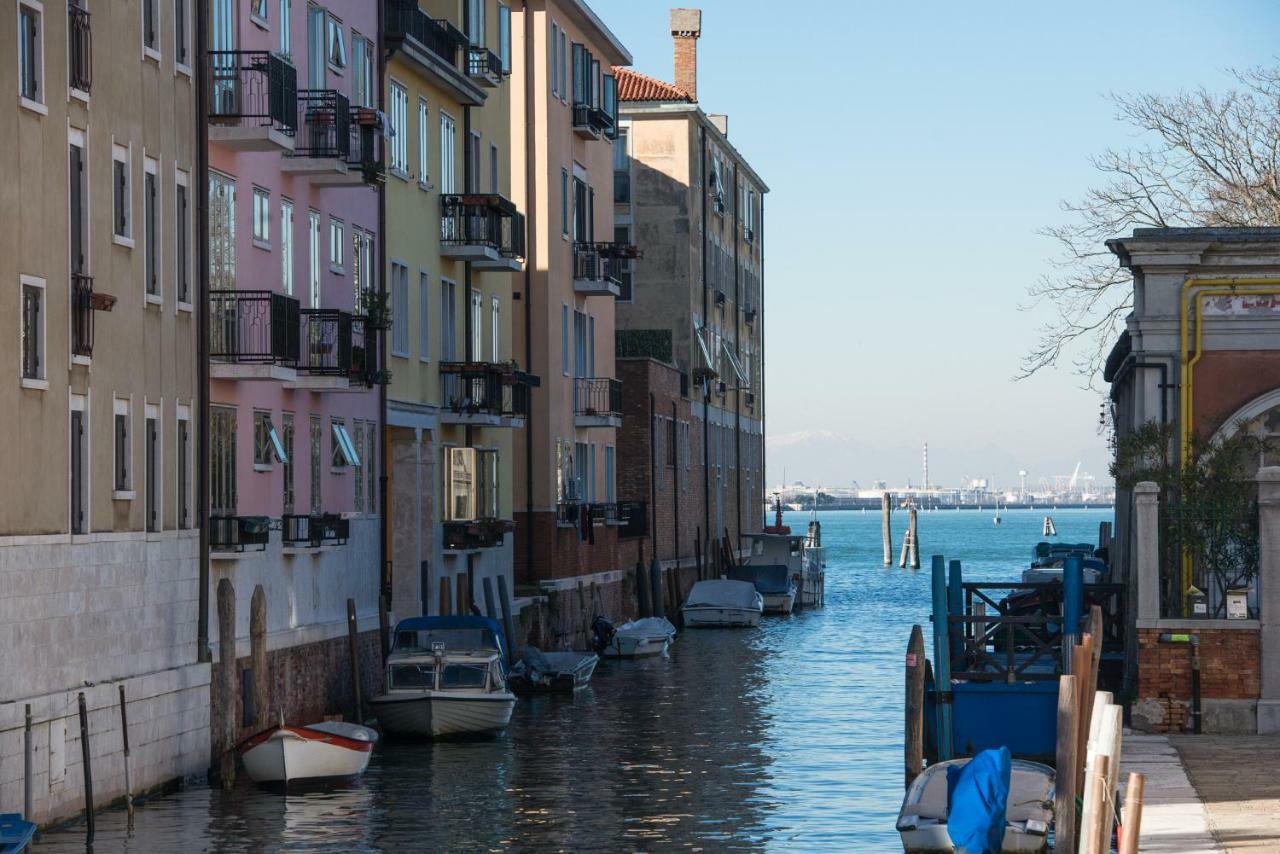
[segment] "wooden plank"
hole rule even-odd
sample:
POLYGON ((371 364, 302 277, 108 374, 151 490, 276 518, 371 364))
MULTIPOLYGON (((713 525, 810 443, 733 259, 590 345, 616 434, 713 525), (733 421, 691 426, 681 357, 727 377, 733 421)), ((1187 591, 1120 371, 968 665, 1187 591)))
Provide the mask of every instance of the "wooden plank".
POLYGON ((921 626, 917 624, 911 630, 906 659, 905 737, 904 744, 905 783, 908 787, 923 769, 924 732, 923 727, 925 681, 925 648, 921 626))
POLYGON ((1119 832, 1119 841, 1118 848, 1119 854, 1138 854, 1145 783, 1145 775, 1132 771, 1128 776, 1123 813, 1123 820, 1119 832))
MULTIPOLYGON (((1101 834, 1102 821, 1105 804, 1103 800, 1104 786, 1100 784, 1092 787, 1086 798, 1081 823, 1079 854, 1108 854, 1110 847, 1102 843, 1101 834)), ((1103 782, 1109 772, 1108 765, 1110 760, 1105 756, 1098 756, 1089 774, 1103 782)))
POLYGON ((1078 732, 1080 707, 1078 701, 1078 677, 1064 674, 1059 681, 1057 720, 1054 835, 1056 849, 1065 852, 1077 851, 1076 783, 1078 776, 1078 732))

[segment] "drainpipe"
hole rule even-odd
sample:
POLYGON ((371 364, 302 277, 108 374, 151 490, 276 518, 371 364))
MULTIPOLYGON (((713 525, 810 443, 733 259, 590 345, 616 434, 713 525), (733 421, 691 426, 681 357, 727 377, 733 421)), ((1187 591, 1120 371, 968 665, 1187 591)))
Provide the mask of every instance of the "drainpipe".
MULTIPOLYGON (((381 592, 388 612, 392 610, 393 580, 388 544, 390 534, 389 509, 389 473, 390 459, 387 423, 388 403, 387 383, 378 383, 378 404, 379 432, 382 440, 379 444, 379 568, 381 592)), ((385 189, 381 187, 376 190, 378 197, 378 215, 377 262, 380 273, 377 277, 380 303, 385 304, 387 299, 386 280, 386 200, 385 189)), ((380 47, 377 53, 377 102, 379 111, 385 111, 385 67, 387 55, 380 47)), ((372 331, 375 342, 376 364, 380 369, 385 361, 384 344, 380 331, 372 331)), ((380 2, 377 6, 377 33, 385 33, 385 6, 380 2)), ((427 591, 423 591, 422 601, 426 601, 427 591)))
POLYGON ((1162 633, 1158 639, 1160 643, 1173 644, 1188 644, 1191 655, 1192 709, 1191 714, 1194 734, 1201 734, 1202 728, 1201 692, 1199 638, 1197 634, 1191 633, 1162 633))
MULTIPOLYGON (((464 288, 466 298, 464 316, 464 360, 470 362, 473 357, 479 362, 481 356, 475 337, 478 333, 473 324, 473 269, 471 261, 465 261, 463 269, 464 288)), ((471 162, 471 157, 464 153, 464 190, 471 192, 474 178, 477 191, 479 182, 478 177, 473 175, 480 164, 471 162)), ((468 598, 472 598, 475 592, 469 588, 474 584, 476 555, 469 551, 466 558, 468 585, 468 598)), ((472 107, 468 104, 464 109, 464 138, 466 142, 466 152, 470 153, 472 107)), ((467 423, 464 427, 464 446, 471 449, 474 445, 474 427, 467 423)), ((457 602, 454 610, 461 614, 464 606, 462 602, 457 602)))
MULTIPOLYGON (((526 251, 523 300, 524 306, 524 348, 525 370, 532 371, 532 328, 531 303, 536 236, 529 227, 535 207, 536 187, 532 162, 535 149, 535 140, 533 67, 533 29, 530 23, 529 0, 522 0, 522 20, 525 44, 524 57, 525 73, 524 77, 525 113, 526 230, 525 243, 526 251)), ((526 506, 525 547, 526 574, 531 581, 533 577, 534 535, 533 512, 534 508, 533 465, 534 450, 533 427, 533 385, 528 390, 528 413, 525 426, 526 478, 526 506)))
POLYGON ((196 494, 196 519, 198 527, 199 573, 197 640, 197 658, 200 663, 212 661, 209 643, 210 525, 209 512, 209 326, 208 180, 209 173, 207 105, 207 22, 206 3, 195 3, 196 129, 196 174, 198 183, 195 187, 197 237, 196 314, 197 361, 196 494))
MULTIPOLYGON (((702 319, 703 329, 706 327, 708 315, 707 274, 707 196, 706 127, 700 124, 699 131, 700 152, 699 189, 701 196, 701 263, 702 319)), ((704 481, 704 529, 707 533, 707 541, 710 542, 713 533, 710 524, 710 484, 709 475, 711 463, 709 449, 709 436, 711 423, 710 408, 710 387, 704 379, 703 389, 704 419, 703 439, 704 481)), ((703 330, 696 331, 701 335, 703 330)))
MULTIPOLYGON (((656 565, 658 560, 657 495, 657 475, 658 463, 656 451, 656 402, 654 394, 650 391, 649 398, 649 417, 650 439, 649 443, 650 457, 650 528, 653 540, 653 559, 656 565)), ((655 604, 655 613, 657 609, 655 604)))
MULTIPOLYGON (((681 461, 677 452, 673 451, 675 463, 672 486, 673 492, 674 551, 677 571, 678 571, 681 557, 680 540, 679 478, 681 461)), ((676 440, 676 451, 678 451, 679 431, 677 416, 678 416, 677 403, 673 400, 671 406, 672 422, 675 426, 674 433, 676 440)))
POLYGON ((1118 397, 1118 387, 1129 372, 1135 369, 1158 369, 1160 373, 1161 424, 1168 424, 1168 389, 1176 387, 1168 382, 1169 365, 1159 362, 1137 361, 1130 361, 1131 355, 1122 365, 1112 382, 1113 391, 1111 397, 1114 402, 1118 397))
MULTIPOLYGON (((734 325, 734 339, 735 355, 741 365, 740 326, 738 314, 741 306, 740 299, 739 261, 740 231, 739 212, 742 202, 739 196, 738 165, 735 160, 733 173, 734 177, 735 205, 733 215, 734 279, 734 302, 735 306, 734 325)), ((741 418, 742 394, 741 377, 735 391, 735 510, 737 541, 734 545, 735 554, 741 542, 742 529, 741 418)))
MULTIPOLYGON (((765 267, 764 236, 767 232, 765 228, 765 193, 760 193, 760 224, 759 233, 756 237, 760 255, 760 302, 757 309, 756 329, 759 337, 760 367, 759 373, 760 395, 760 442, 761 482, 762 490, 759 498, 764 497, 766 467, 765 462, 766 456, 765 427, 767 409, 765 405, 766 398, 765 393, 765 343, 766 337, 764 333, 765 314, 765 267)), ((756 513, 761 513, 760 502, 756 502, 756 513)))

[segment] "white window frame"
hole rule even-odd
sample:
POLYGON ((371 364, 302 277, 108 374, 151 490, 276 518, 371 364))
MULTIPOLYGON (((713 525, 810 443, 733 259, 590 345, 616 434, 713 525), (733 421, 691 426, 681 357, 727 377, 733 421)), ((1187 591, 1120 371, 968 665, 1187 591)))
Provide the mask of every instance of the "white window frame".
POLYGON ((420 268, 419 273, 418 290, 419 360, 424 363, 430 361, 430 298, 430 276, 427 270, 420 268))
POLYGON ((392 322, 391 352, 394 357, 409 358, 409 326, 407 322, 408 312, 408 265, 400 259, 393 259, 391 263, 391 317, 399 322, 392 322))
POLYGON ((361 459, 350 436, 345 427, 345 419, 341 417, 330 416, 332 450, 336 450, 344 461, 339 465, 333 465, 333 453, 330 454, 331 474, 345 474, 347 470, 361 464, 361 459))
POLYGON ((179 403, 176 407, 175 430, 175 468, 173 473, 176 502, 174 528, 178 530, 184 530, 182 523, 182 510, 185 506, 188 511, 187 520, 189 529, 196 526, 194 507, 194 467, 191 463, 194 457, 195 435, 192 428, 191 409, 189 405, 179 403), (185 459, 178 456, 181 446, 180 439, 183 422, 187 424, 188 446, 188 455, 185 459), (182 488, 182 467, 186 467, 187 490, 184 496, 182 488))
POLYGON ((292 20, 292 0, 278 0, 277 8, 279 23, 279 38, 278 42, 279 54, 292 58, 292 36, 291 32, 292 20))
POLYGON ((47 312, 48 307, 46 279, 20 273, 19 282, 18 342, 22 343, 25 323, 25 312, 21 310, 22 302, 27 287, 39 289, 39 326, 36 332, 38 339, 38 355, 39 369, 36 377, 27 377, 23 375, 21 351, 18 360, 18 372, 22 388, 45 391, 49 388, 47 362, 47 331, 48 327, 47 312))
POLYGON ((261 29, 266 30, 270 29, 269 15, 270 7, 270 0, 249 0, 248 4, 250 21, 261 29), (257 11, 260 6, 261 12, 257 11))
POLYGON ((143 50, 143 57, 159 64, 163 58, 160 51, 161 39, 161 23, 160 0, 153 0, 153 6, 155 17, 154 25, 155 47, 148 46, 146 42, 146 35, 147 23, 146 18, 147 0, 143 0, 140 4, 140 38, 143 50))
POLYGON ((570 66, 571 62, 567 48, 568 44, 565 30, 561 28, 559 34, 559 41, 558 45, 560 66, 560 98, 563 104, 569 104, 570 90, 569 82, 570 66))
POLYGON ((127 397, 114 397, 111 422, 113 451, 112 462, 112 500, 132 500, 136 498, 133 473, 133 426, 131 414, 131 400, 127 397), (120 449, 117 445, 118 439, 115 428, 116 417, 122 415, 126 418, 125 442, 123 450, 125 479, 122 489, 116 479, 117 470, 115 464, 120 449))
POLYGON ((190 0, 175 0, 176 4, 181 4, 183 11, 181 19, 175 14, 174 19, 174 65, 175 73, 182 74, 190 78, 193 74, 191 60, 193 47, 191 37, 193 8, 190 0), (188 60, 183 63, 179 58, 184 52, 188 60), (183 29, 179 31, 179 23, 184 24, 183 29))
POLYGON ((503 74, 510 74, 512 69, 511 18, 511 8, 505 3, 498 2, 498 53, 503 74))
POLYGON ((457 171, 456 154, 457 123, 453 117, 442 109, 439 111, 440 121, 440 140, 441 172, 439 182, 439 189, 441 194, 449 195, 456 192, 457 171))
POLYGON ((501 360, 501 302, 499 296, 491 296, 490 305, 490 341, 491 361, 498 364, 501 360))
POLYGON ((571 339, 569 325, 569 307, 566 302, 562 302, 561 323, 561 333, 562 355, 561 363, 563 376, 567 377, 570 376, 570 345, 571 339))
POLYGON ((377 87, 375 67, 376 50, 373 41, 363 36, 353 28, 351 32, 351 58, 353 63, 351 88, 352 94, 351 105, 372 108, 377 106, 376 101, 377 87))
POLYGON ((18 0, 17 7, 18 16, 15 24, 20 26, 22 10, 25 7, 35 14, 37 28, 36 53, 33 64, 36 74, 35 99, 29 99, 23 95, 21 86, 23 69, 20 50, 15 50, 18 66, 19 102, 21 106, 42 115, 48 115, 45 67, 45 16, 43 4, 37 0, 18 0))
POLYGON ((404 180, 409 180, 408 167, 408 89, 394 77, 389 83, 390 93, 390 121, 393 131, 390 143, 390 159, 389 168, 392 174, 404 180))
POLYGON ((115 142, 113 137, 112 148, 112 243, 131 249, 135 246, 134 234, 135 226, 132 205, 132 165, 131 152, 132 144, 125 146, 115 142), (116 191, 115 170, 115 163, 123 163, 124 167, 125 187, 124 191, 125 233, 121 234, 116 231, 115 212, 115 195, 116 191))
POLYGON ((252 197, 252 244, 259 249, 270 251, 271 247, 270 237, 271 203, 271 193, 269 189, 258 185, 252 185, 251 189, 252 197))
POLYGON ((175 234, 175 265, 174 269, 175 311, 193 312, 192 295, 195 289, 193 276, 194 272, 193 258, 194 242, 194 208, 189 173, 175 165, 175 188, 174 192, 175 214, 175 229, 177 229, 178 186, 186 191, 187 208, 186 249, 186 256, 184 260, 178 251, 178 235, 175 234), (180 299, 180 284, 185 274, 187 285, 187 300, 180 299), (185 271, 183 268, 185 259, 185 271))
POLYGON ((330 214, 329 219, 329 272, 339 275, 345 275, 345 257, 346 225, 344 221, 330 214))
POLYGON ((426 98, 420 96, 418 100, 418 152, 419 166, 418 183, 420 188, 425 190, 429 189, 430 161, 429 131, 429 105, 426 98))
POLYGON ((292 200, 282 196, 280 210, 281 275, 282 289, 285 294, 292 296, 294 291, 294 276, 295 270, 294 247, 294 214, 295 208, 292 200))
POLYGON ((144 280, 146 267, 145 256, 152 251, 147 238, 146 220, 147 216, 147 206, 150 200, 146 192, 146 175, 152 176, 156 188, 155 199, 155 269, 157 280, 155 293, 150 292, 145 281, 143 290, 146 305, 163 305, 163 236, 165 219, 163 213, 163 193, 161 189, 160 166, 159 161, 146 155, 144 149, 143 156, 144 175, 143 190, 143 226, 141 238, 144 244, 144 280))
POLYGON ((311 208, 308 213, 309 245, 309 304, 311 308, 319 308, 322 287, 321 270, 321 237, 320 212, 311 208))
POLYGON ((559 23, 552 19, 550 35, 550 48, 547 52, 550 66, 550 89, 553 97, 559 97, 560 86, 559 73, 560 69, 559 54, 559 23))
POLYGON ((274 424, 272 411, 254 408, 253 413, 253 446, 254 470, 258 472, 268 472, 273 470, 275 463, 286 463, 288 458, 278 431, 274 424), (266 433, 266 441, 260 448, 258 438, 259 422, 265 423, 266 433), (264 451, 260 456, 259 450, 264 451))
POLYGON ((331 71, 338 74, 343 74, 349 62, 342 20, 331 13, 326 12, 325 45, 325 65, 331 71))

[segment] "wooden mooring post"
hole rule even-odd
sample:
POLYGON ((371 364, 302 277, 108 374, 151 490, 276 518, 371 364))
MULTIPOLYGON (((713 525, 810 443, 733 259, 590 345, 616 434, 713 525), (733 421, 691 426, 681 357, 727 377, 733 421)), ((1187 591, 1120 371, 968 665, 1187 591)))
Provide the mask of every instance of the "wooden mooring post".
POLYGON ((1128 782, 1125 793, 1122 822, 1119 834, 1118 854, 1138 854, 1145 785, 1145 777, 1142 773, 1131 772, 1128 777, 1128 782))
POLYGON ((923 770, 924 734, 923 726, 926 659, 922 628, 918 623, 911 630, 905 664, 906 677, 904 759, 905 783, 908 787, 923 770))
POLYGON ((95 821, 90 739, 86 698, 83 692, 78 692, 78 708, 81 744, 85 807, 86 811, 86 837, 87 845, 91 848, 95 833, 95 821))
POLYGON ((909 566, 913 569, 920 569, 918 542, 917 509, 913 507, 908 512, 908 522, 903 541, 899 565, 901 569, 909 566))
POLYGON ((1105 782, 1109 774, 1109 757, 1101 755, 1096 757, 1095 767, 1089 772, 1095 783, 1089 791, 1082 815, 1079 850, 1081 854, 1108 854, 1109 844, 1105 848, 1102 839, 1103 814, 1107 807, 1105 795, 1105 782))
POLYGON ((387 599, 386 595, 379 595, 379 623, 380 645, 381 656, 384 663, 390 652, 390 632, 389 611, 387 599))
POLYGON ((883 492, 882 497, 882 531, 883 557, 884 567, 892 566, 891 497, 888 492, 883 492))
POLYGON ((514 658, 515 635, 511 600, 505 575, 497 575, 497 582, 499 602, 502 614, 505 646, 508 666, 512 665, 514 658))
POLYGON ((125 792, 125 800, 128 816, 131 823, 135 812, 131 775, 130 761, 131 757, 125 687, 123 683, 118 686, 120 719, 125 792))
POLYGON ((235 593, 233 583, 227 578, 222 578, 217 585, 217 602, 219 629, 219 700, 222 731, 219 741, 222 752, 220 759, 220 778, 224 790, 234 787, 236 769, 237 701, 238 697, 235 622, 235 593))
POLYGON ((355 601, 351 598, 347 598, 347 616, 348 638, 354 705, 353 723, 362 724, 364 719, 359 650, 358 626, 355 601))
POLYGON ((1059 682, 1057 725, 1054 827, 1055 848, 1065 852, 1077 851, 1076 785, 1078 758, 1077 753, 1079 716, 1080 706, 1078 701, 1079 679, 1072 675, 1061 675, 1059 682))
POLYGON ((267 608, 264 588, 260 585, 256 585, 251 599, 250 624, 250 657, 251 663, 253 724, 256 732, 265 729, 270 715, 270 683, 266 639, 267 608))
POLYGON ((28 702, 25 706, 24 733, 24 817, 29 820, 34 814, 34 742, 32 729, 33 725, 32 705, 28 702))

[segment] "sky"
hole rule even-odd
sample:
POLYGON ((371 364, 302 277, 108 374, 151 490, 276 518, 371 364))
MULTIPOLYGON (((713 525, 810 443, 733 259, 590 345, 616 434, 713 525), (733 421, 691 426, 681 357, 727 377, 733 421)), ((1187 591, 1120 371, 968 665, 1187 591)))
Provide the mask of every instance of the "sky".
MULTIPOLYGON (((766 422, 770 485, 782 478, 832 486, 920 483, 922 443, 929 442, 930 481, 947 485, 979 476, 1010 486, 1025 469, 1029 482, 1081 469, 1107 483, 1108 447, 1098 428, 1103 400, 1069 364, 1023 381, 1012 380, 1049 310, 1024 310, 1027 286, 1044 273, 1055 246, 1037 230, 1065 220, 1059 200, 1078 198, 1096 179, 1089 156, 1141 141, 1131 128, 1118 122, 1106 94, 1230 88, 1228 69, 1276 62, 1280 3, 1239 0, 1207 2, 864 2, 860 0, 703 0, 697 94, 705 112, 729 114, 729 138, 770 185, 765 214, 766 422)), ((587 0, 633 53, 635 70, 672 80, 668 4, 649 0, 587 0)))

